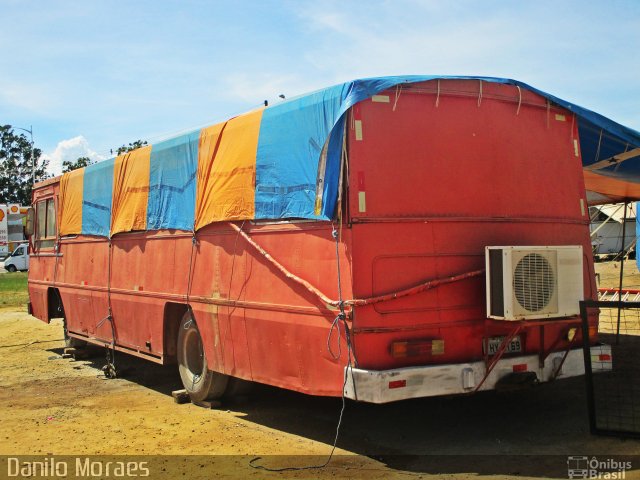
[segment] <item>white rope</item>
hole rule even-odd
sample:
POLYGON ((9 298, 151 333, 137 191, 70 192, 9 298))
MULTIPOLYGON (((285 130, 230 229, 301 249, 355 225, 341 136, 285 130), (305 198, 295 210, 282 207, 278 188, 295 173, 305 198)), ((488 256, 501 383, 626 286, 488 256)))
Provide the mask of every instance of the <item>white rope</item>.
POLYGON ((396 87, 396 94, 394 104, 392 110, 393 111, 397 110, 396 109, 397 103, 402 91, 402 87, 399 83, 396 87))
POLYGON ((549 129, 550 125, 550 109, 551 105, 548 99, 546 100, 547 108, 547 129, 549 129))
POLYGON ((480 107, 482 99, 483 90, 482 85, 482 80, 479 80, 480 84, 478 100, 477 106, 480 107))
POLYGON ((435 105, 436 109, 439 105, 440 89, 440 79, 438 79, 437 82, 437 93, 435 105))
MULTIPOLYGON (((614 168, 614 172, 618 171, 622 163, 622 161, 618 161, 620 162, 617 162, 614 168)), ((630 144, 627 141, 624 152, 622 153, 626 153, 629 149, 630 144)))
POLYGON ((574 133, 575 119, 576 115, 574 114, 572 114, 572 120, 570 134, 570 138, 573 139, 574 139, 574 133))
POLYGON ((603 129, 601 129, 597 148, 595 157, 594 162, 597 162, 599 159, 600 151, 601 147, 601 143, 603 134, 603 129))
POLYGON ((517 106, 516 117, 517 115, 518 117, 521 106, 522 100, 522 94, 520 86, 516 85, 517 89, 518 89, 519 97, 518 108, 517 106))

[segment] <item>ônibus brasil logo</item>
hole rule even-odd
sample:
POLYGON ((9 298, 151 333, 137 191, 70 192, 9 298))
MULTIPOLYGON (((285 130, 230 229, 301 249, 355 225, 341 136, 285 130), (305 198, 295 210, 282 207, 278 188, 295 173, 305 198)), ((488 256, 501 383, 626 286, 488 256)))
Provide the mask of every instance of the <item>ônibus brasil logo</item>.
POLYGON ((571 479, 626 479, 626 471, 631 469, 632 465, 630 461, 625 461, 617 460, 612 458, 600 459, 595 456, 569 456, 567 460, 568 478, 571 479))

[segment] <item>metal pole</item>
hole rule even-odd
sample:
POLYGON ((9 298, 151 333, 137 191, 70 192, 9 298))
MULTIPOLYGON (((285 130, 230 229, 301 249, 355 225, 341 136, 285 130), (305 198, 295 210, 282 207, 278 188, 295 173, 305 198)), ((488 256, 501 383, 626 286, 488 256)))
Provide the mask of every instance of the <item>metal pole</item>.
POLYGON ((35 185, 35 171, 36 167, 35 163, 34 146, 33 135, 32 124, 29 131, 31 140, 31 150, 32 170, 32 185, 35 185))
POLYGON ((587 307, 584 301, 580 301, 580 313, 582 321, 582 329, 583 353, 585 369, 585 382, 587 401, 588 413, 590 430, 592 434, 596 433, 597 427, 595 405, 592 364, 591 359, 591 340, 589 335, 588 312, 587 307))
POLYGON ((31 149, 30 149, 32 168, 32 185, 36 184, 35 183, 35 166, 36 168, 35 161, 34 148, 33 133, 33 129, 31 124, 30 129, 27 129, 19 127, 12 126, 13 129, 21 130, 30 134, 30 145, 31 149))
POLYGON ((621 321, 622 299, 623 276, 624 272, 624 255, 626 235, 626 230, 627 210, 628 202, 625 201, 624 206, 623 222, 622 237, 620 253, 620 269, 618 301, 619 301, 617 321, 616 340, 616 344, 619 345, 620 325, 621 321))

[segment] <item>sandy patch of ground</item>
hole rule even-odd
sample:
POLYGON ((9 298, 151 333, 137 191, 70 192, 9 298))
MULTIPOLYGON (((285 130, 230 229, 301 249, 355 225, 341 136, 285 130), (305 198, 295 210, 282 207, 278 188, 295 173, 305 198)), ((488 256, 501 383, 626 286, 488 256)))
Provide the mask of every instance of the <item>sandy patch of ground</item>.
POLYGON ((175 405, 169 393, 181 386, 174 367, 163 367, 121 354, 116 358, 126 377, 108 381, 102 376, 103 355, 83 362, 62 358, 62 327, 59 320, 47 325, 15 308, 0 309, 0 455, 47 454, 60 455, 170 455, 166 457, 143 457, 151 462, 152 478, 212 478, 213 474, 234 478, 276 476, 299 478, 380 478, 435 477, 476 478, 481 474, 503 479, 515 474, 530 478, 565 477, 567 455, 631 455, 640 453, 640 442, 590 436, 588 432, 583 379, 569 379, 522 392, 506 394, 487 393, 469 397, 419 399, 387 405, 371 405, 348 402, 335 459, 323 470, 275 473, 253 470, 247 463, 256 456, 263 456, 262 463, 275 466, 321 464, 330 450, 340 406, 340 399, 313 397, 259 385, 250 396, 242 400, 224 403, 221 410, 207 410, 193 405, 175 405))

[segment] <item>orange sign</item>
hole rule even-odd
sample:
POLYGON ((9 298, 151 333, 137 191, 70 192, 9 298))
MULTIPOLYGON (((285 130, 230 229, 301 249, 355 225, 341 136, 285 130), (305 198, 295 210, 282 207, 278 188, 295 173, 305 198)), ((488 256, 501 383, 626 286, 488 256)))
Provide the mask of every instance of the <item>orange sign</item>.
MULTIPOLYGON (((7 207, 3 204, 0 208, 0 246, 6 246, 8 241, 8 226, 7 221, 8 217, 7 212, 7 207)), ((6 252, 6 248, 2 249, 6 252)))

